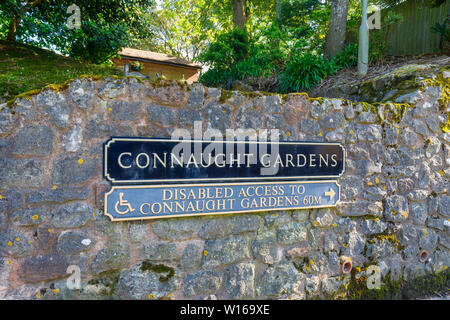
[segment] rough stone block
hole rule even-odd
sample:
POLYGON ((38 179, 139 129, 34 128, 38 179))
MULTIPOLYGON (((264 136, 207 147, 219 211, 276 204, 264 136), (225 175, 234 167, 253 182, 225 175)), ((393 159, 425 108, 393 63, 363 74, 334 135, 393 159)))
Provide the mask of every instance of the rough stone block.
POLYGON ((327 209, 323 208, 325 209, 317 209, 312 211, 310 215, 310 221, 313 226, 321 228, 328 228, 332 226, 335 220, 335 214, 333 210, 331 209, 327 209))
POLYGON ((286 245, 298 243, 302 242, 307 240, 308 228, 309 223, 303 222, 292 222, 288 224, 280 226, 277 231, 277 241, 281 244, 286 245))
POLYGON ((125 83, 123 80, 115 80, 111 78, 107 78, 103 85, 99 88, 98 92, 98 96, 105 99, 112 99, 126 94, 126 90, 125 83))
POLYGON ((320 126, 323 128, 328 129, 336 129, 343 126, 345 122, 345 120, 344 115, 340 112, 336 112, 331 114, 324 117, 323 118, 320 122, 320 126))
MULTIPOLYGON (((263 216, 265 226, 269 228, 273 227, 277 227, 277 226, 286 224, 292 221, 290 213, 287 211, 281 211, 277 212, 269 212, 261 215, 263 216)), ((297 221, 302 221, 306 220, 308 215, 308 211, 303 210, 301 211, 297 211, 292 214, 294 215, 297 221), (304 214, 307 214, 305 219, 304 214)))
POLYGON ((183 291, 184 295, 189 297, 198 295, 203 294, 215 292, 217 290, 218 290, 221 284, 221 277, 219 273, 211 271, 201 271, 196 273, 188 275, 184 280, 184 289, 183 291))
POLYGON ((90 192, 88 188, 66 187, 56 187, 55 189, 51 188, 40 189, 27 194, 26 199, 27 203, 34 204, 45 202, 53 202, 60 203, 72 200, 84 200, 88 199, 90 192))
POLYGON ((275 297, 284 294, 291 294, 296 293, 300 290, 302 285, 301 281, 303 278, 302 274, 298 272, 292 263, 285 262, 272 266, 267 267, 261 275, 255 281, 256 292, 257 296, 264 297, 275 297))
POLYGON ((108 108, 112 108, 109 114, 114 121, 126 122, 127 121, 139 121, 142 117, 142 104, 143 103, 139 102, 114 101, 108 103, 108 108))
POLYGON ((92 207, 85 202, 78 202, 70 202, 66 204, 60 206, 53 210, 50 217, 47 221, 55 228, 63 228, 61 229, 78 228, 84 226, 93 216, 94 211, 92 207))
POLYGON ((128 126, 120 125, 112 125, 105 122, 107 120, 97 119, 95 120, 91 120, 86 123, 85 134, 88 139, 97 138, 102 138, 105 140, 113 136, 132 136, 133 132, 132 127, 128 126))
POLYGON ((402 196, 398 195, 394 195, 386 198, 384 215, 387 221, 396 222, 401 222, 405 221, 408 217, 409 213, 408 206, 408 202, 406 198, 402 196))
POLYGON ((0 255, 2 256, 9 255, 16 258, 19 258, 31 255, 33 253, 34 249, 30 239, 20 232, 12 229, 8 229, 1 232, 0 235, 0 255))
POLYGON ((162 80, 155 86, 147 90, 146 94, 150 97, 156 102, 160 104, 169 105, 174 105, 179 106, 184 104, 187 100, 189 96, 189 92, 185 88, 181 88, 179 84, 172 81, 162 80))
POLYGON ((348 217, 358 216, 373 215, 371 216, 381 217, 383 210, 383 206, 382 202, 376 201, 377 202, 367 201, 359 201, 355 202, 342 202, 338 204, 337 209, 338 213, 343 216, 350 216, 348 217))
POLYGON ((33 208, 25 208, 19 209, 10 213, 10 222, 17 226, 33 226, 38 225, 47 220, 49 214, 51 209, 48 207, 37 207, 33 208))
POLYGON ((425 225, 425 224, 427 217, 427 207, 426 203, 422 202, 418 203, 410 203, 409 206, 409 212, 415 224, 421 225, 425 225))
POLYGON ((209 240, 205 241, 204 254, 202 264, 204 268, 212 268, 233 263, 238 262, 242 260, 250 258, 250 254, 248 242, 248 239, 244 237, 235 236, 227 238, 216 240, 209 240))
POLYGON ((18 119, 18 116, 11 113, 11 112, 12 111, 7 108, 1 108, 0 106, 0 136, 6 135, 10 133, 16 128, 18 119))
POLYGON ((51 123, 60 128, 66 128, 69 122, 70 117, 71 113, 71 108, 62 94, 49 89, 44 90, 36 96, 36 103, 38 107, 43 114, 47 115, 51 123))
POLYGON ((0 158, 0 172, 3 172, 0 176, 0 185, 4 188, 19 188, 40 187, 45 184, 45 168, 47 161, 40 159, 34 159, 30 158, 26 159, 18 158, 0 158))
POLYGON ((430 253, 434 251, 436 249, 439 237, 438 236, 437 232, 432 229, 427 228, 423 228, 418 231, 419 241, 419 247, 426 250, 430 253))
POLYGON ((370 124, 375 123, 377 119, 377 115, 375 113, 369 112, 361 112, 359 116, 356 118, 356 122, 358 123, 365 124, 370 124))
POLYGON ((57 279, 62 278, 67 276, 66 272, 69 265, 67 258, 62 255, 56 254, 48 254, 46 255, 38 255, 26 258, 23 262, 22 267, 19 271, 19 277, 25 282, 36 283, 34 282, 48 281, 57 279))
POLYGON ((376 125, 373 124, 369 125, 357 125, 358 139, 361 142, 373 142, 380 141, 382 137, 382 130, 380 125, 376 125))
POLYGON ((160 239, 167 240, 186 240, 195 238, 197 235, 203 222, 203 219, 195 218, 182 218, 180 219, 173 219, 156 221, 153 225, 153 231, 160 239))
POLYGON ((217 129, 224 135, 227 129, 233 128, 232 113, 233 110, 232 107, 226 104, 222 105, 223 104, 214 104, 207 106, 209 123, 208 128, 217 129))
POLYGON ((73 255, 90 249, 94 246, 96 242, 94 238, 87 235, 86 233, 77 231, 70 231, 63 233, 59 236, 56 247, 58 252, 62 255, 66 256, 67 255, 73 255))
POLYGON ((369 235, 378 234, 384 232, 387 228, 387 223, 378 219, 367 219, 361 222, 361 224, 362 230, 365 235, 369 235))
POLYGON ((11 152, 16 155, 39 156, 45 156, 50 155, 53 149, 54 134, 53 130, 49 127, 44 125, 31 125, 23 128, 19 130, 17 134, 12 138, 13 144, 11 152))
POLYGON ((441 215, 445 217, 450 217, 450 196, 441 196, 439 201, 438 210, 441 215))
POLYGON ((364 192, 363 196, 366 200, 375 201, 379 201, 383 200, 386 196, 387 194, 386 190, 383 189, 379 187, 368 187, 364 192))
POLYGON ((272 236, 259 239, 259 238, 253 240, 251 247, 253 254, 255 258, 263 263, 267 264, 271 264, 278 263, 281 258, 280 252, 276 243, 276 238, 274 234, 272 236))
POLYGON ((101 176, 100 167, 100 161, 96 159, 65 158, 65 159, 57 160, 54 165, 52 172, 52 183, 55 184, 70 185, 84 182, 92 178, 101 176))
POLYGON ((196 269, 200 267, 202 259, 203 254, 203 250, 198 245, 191 243, 186 246, 186 247, 183 251, 180 262, 180 266, 183 270, 187 270, 196 269))
POLYGON ((240 263, 233 265, 229 266, 225 271, 224 278, 225 278, 224 282, 225 292, 228 298, 233 299, 246 299, 254 297, 254 286, 255 268, 254 264, 248 263, 240 263))
POLYGON ((110 247, 100 250, 91 264, 91 272, 94 274, 99 274, 107 271, 124 269, 128 266, 130 259, 130 255, 129 248, 125 246, 118 246, 114 247, 110 247))
POLYGON ((80 108, 85 110, 89 110, 93 108, 95 101, 95 95, 96 91, 95 84, 91 79, 76 79, 70 83, 69 90, 69 95, 74 103, 80 108))
POLYGON ((143 256, 147 259, 151 261, 171 261, 175 260, 179 258, 177 252, 177 247, 175 243, 156 243, 148 245, 143 247, 143 256))
POLYGON ((261 228, 262 224, 262 218, 256 215, 246 214, 244 215, 240 215, 223 217, 219 217, 209 220, 203 224, 198 234, 200 238, 205 239, 215 239, 231 235, 235 235, 243 233, 252 232, 256 232, 261 228))
POLYGON ((134 267, 130 269, 121 271, 117 283, 114 288, 114 297, 121 299, 156 299, 167 298, 177 289, 179 282, 178 278, 172 268, 164 265, 156 264, 151 264, 145 261, 138 264, 134 267))

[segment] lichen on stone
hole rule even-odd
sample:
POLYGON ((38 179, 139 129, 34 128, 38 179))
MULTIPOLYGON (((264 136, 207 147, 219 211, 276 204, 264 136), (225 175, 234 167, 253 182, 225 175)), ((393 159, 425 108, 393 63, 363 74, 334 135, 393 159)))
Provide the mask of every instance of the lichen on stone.
POLYGON ((166 282, 175 275, 175 271, 174 268, 166 266, 162 264, 154 264, 147 260, 144 260, 142 263, 141 268, 140 266, 141 271, 151 271, 157 273, 167 273, 167 275, 161 275, 159 279, 159 281, 164 282, 166 282))

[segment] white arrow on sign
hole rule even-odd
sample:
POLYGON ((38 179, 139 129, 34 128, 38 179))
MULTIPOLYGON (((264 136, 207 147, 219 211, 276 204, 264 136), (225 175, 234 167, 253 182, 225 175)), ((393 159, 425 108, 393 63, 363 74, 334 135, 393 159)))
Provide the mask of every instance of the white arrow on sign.
POLYGON ((332 188, 330 186, 330 190, 327 192, 325 192, 325 196, 328 196, 329 197, 329 201, 333 201, 335 194, 336 194, 332 188))

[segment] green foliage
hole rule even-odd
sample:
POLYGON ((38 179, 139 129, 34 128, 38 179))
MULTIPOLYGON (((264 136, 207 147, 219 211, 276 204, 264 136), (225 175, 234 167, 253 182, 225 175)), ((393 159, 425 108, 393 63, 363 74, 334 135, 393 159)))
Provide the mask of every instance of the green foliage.
MULTIPOLYGON (((79 59, 97 63, 104 63, 122 47, 128 46, 165 53, 204 63, 208 71, 201 75, 200 81, 209 86, 220 86, 229 85, 231 80, 246 80, 264 83, 255 78, 270 77, 270 91, 274 88, 274 79, 279 78, 279 89, 284 92, 307 90, 338 70, 354 67, 357 63, 357 46, 358 32, 361 20, 361 0, 349 0, 348 29, 347 45, 342 52, 331 61, 322 59, 323 48, 330 19, 330 1, 314 0, 246 0, 245 9, 247 20, 245 30, 233 29, 233 1, 213 0, 167 0, 163 1, 145 0, 46 0, 35 6, 26 6, 32 1, 2 0, 0 4, 0 38, 6 37, 11 19, 16 16, 21 16, 21 23, 16 37, 20 41, 52 49, 79 59), (68 15, 66 9, 71 3, 81 7, 82 25, 81 30, 69 30, 66 26, 68 15)), ((391 26, 402 18, 388 11, 387 15, 383 13, 382 30, 371 30, 369 60, 382 59, 386 54, 386 40, 391 26)), ((402 0, 369 0, 369 10, 377 3, 386 8, 393 6, 402 0)), ((427 0, 435 5, 443 0, 427 0)), ((436 32, 447 32, 436 26, 436 32)))
POLYGON ((447 23, 445 21, 442 23, 437 23, 431 27, 431 31, 441 36, 441 38, 445 41, 449 41, 450 37, 450 29, 447 23))
POLYGON ((387 54, 388 52, 387 42, 389 33, 393 25, 398 23, 403 20, 403 16, 392 11, 388 11, 382 18, 381 22, 383 27, 379 30, 371 30, 370 37, 369 57, 372 59, 377 60, 383 59, 387 54))
POLYGON ((225 69, 214 69, 214 68, 209 70, 200 76, 199 81, 205 85, 207 86, 214 87, 218 87, 225 84, 227 80, 231 78, 231 74, 229 70, 225 69))
POLYGON ((237 28, 229 32, 220 34, 215 42, 211 43, 207 51, 198 58, 199 61, 209 64, 214 68, 223 69, 229 68, 233 65, 246 58, 249 48, 249 43, 247 35, 245 31, 237 28))
POLYGON ((425 0, 424 3, 425 6, 433 8, 438 7, 447 2, 445 1, 447 0, 425 0))
MULTIPOLYGON (((241 56, 234 43, 239 43, 231 32, 225 32, 216 36, 216 40, 211 43, 207 51, 197 59, 209 65, 210 69, 199 78, 201 82, 209 86, 223 86, 233 80, 240 80, 252 78, 278 76, 280 83, 280 90, 288 92, 302 90, 307 90, 312 86, 317 84, 325 77, 333 72, 335 68, 334 62, 325 61, 321 56, 322 48, 327 30, 330 11, 329 3, 316 0, 279 0, 278 13, 275 17, 275 6, 267 6, 265 10, 259 9, 258 13, 264 15, 259 17, 259 24, 255 24, 257 18, 250 16, 248 26, 248 41, 244 47, 246 54, 241 56)), ((339 69, 350 63, 352 53, 346 52, 340 59, 339 69)), ((256 13, 250 8, 255 1, 249 1, 250 13, 256 13)), ((277 0, 270 3, 276 4, 277 0)))
POLYGON ((209 64, 212 68, 200 77, 200 82, 201 82, 209 86, 218 86, 221 84, 225 84, 230 77, 231 79, 231 69, 236 63, 244 58, 248 50, 248 41, 246 41, 246 36, 244 31, 237 29, 230 32, 224 33, 218 36, 215 42, 211 43, 207 51, 198 57, 198 61, 209 64))
POLYGON ((280 9, 279 20, 282 25, 299 26, 303 24, 308 18, 306 15, 310 14, 315 9, 322 4, 316 0, 280 0, 280 9))
POLYGON ((356 44, 349 44, 344 47, 344 48, 342 52, 333 59, 336 66, 336 71, 343 69, 350 68, 356 66, 358 62, 358 45, 356 44))
POLYGON ((52 84, 60 84, 70 79, 73 79, 85 75, 98 76, 103 77, 116 75, 120 75, 122 71, 118 69, 102 65, 95 65, 87 63, 82 63, 71 58, 59 55, 47 50, 42 49, 29 45, 18 43, 12 43, 0 40, 0 102, 4 102, 10 100, 17 95, 24 92, 41 89, 47 85, 52 84))
POLYGON ((138 61, 134 61, 134 62, 130 64, 131 69, 134 71, 139 71, 143 69, 143 65, 138 61))
POLYGON ((72 57, 88 61, 94 63, 101 64, 113 56, 122 48, 128 45, 128 29, 126 25, 122 24, 117 24, 97 23, 90 21, 83 21, 81 29, 75 29, 69 52, 72 57))
POLYGON ((5 5, 5 4, 1 5, 0 6, 0 39, 6 39, 7 34, 8 30, 8 26, 10 19, 10 18, 8 15, 8 11, 5 5))
POLYGON ((147 10, 143 14, 147 23, 147 27, 151 32, 151 36, 133 40, 133 46, 141 49, 165 53, 181 57, 191 61, 196 61, 199 54, 204 53, 207 49, 209 44, 215 40, 217 35, 222 33, 225 30, 229 30, 231 25, 231 20, 226 17, 231 17, 231 8, 229 1, 223 2, 217 2, 213 0, 166 0, 159 3, 158 9, 147 10))
POLYGON ((249 57, 246 59, 240 61, 235 65, 231 69, 231 74, 232 78, 240 80, 244 79, 248 77, 264 77, 268 76, 273 73, 274 69, 270 62, 270 58, 266 56, 260 55, 255 55, 249 57))
MULTIPOLYGON (((278 66, 282 65, 287 57, 293 45, 291 44, 294 39, 283 29, 275 23, 274 23, 267 27, 263 29, 256 35, 252 39, 251 51, 251 55, 263 56, 269 61, 273 63, 278 66)), ((298 45, 295 42, 294 45, 298 45)))
POLYGON ((305 54, 293 55, 287 63, 285 70, 281 73, 280 78, 279 87, 281 92, 297 92, 301 90, 307 90, 318 83, 327 76, 334 73, 336 67, 333 61, 326 60, 323 56, 311 53, 303 53, 305 54))
MULTIPOLYGON (((404 0, 372 0, 373 3, 383 8, 391 8, 401 4, 406 1, 404 0)), ((438 7, 445 3, 446 3, 447 0, 422 0, 422 5, 432 8, 438 7)))
POLYGON ((103 58, 92 52, 84 54, 80 52, 82 48, 89 50, 96 48, 106 51, 102 56, 111 56, 110 49, 118 50, 119 46, 137 38, 150 37, 151 33, 147 26, 146 16, 141 14, 155 4, 153 0, 60 0, 30 1, 6 0, 0 2, 0 35, 3 39, 7 34, 10 23, 13 18, 20 18, 20 23, 16 36, 17 41, 53 49, 65 54, 73 53, 77 57, 87 58, 91 61, 102 61, 103 58), (70 16, 67 12, 67 8, 73 4, 80 6, 81 13, 82 29, 69 30, 66 24, 70 16), (127 41, 123 41, 126 35, 127 41))
MULTIPOLYGON (((381 25, 382 29, 376 30, 378 29, 370 30, 369 37, 369 62, 382 59, 388 54, 389 49, 387 45, 388 36, 394 25, 400 23, 403 19, 402 15, 389 10, 383 10, 381 25)), ((355 3, 349 10, 349 17, 347 25, 347 42, 357 45, 359 37, 359 28, 361 24, 361 11, 360 4, 355 3)), ((381 2, 374 2, 379 4, 381 2)))
POLYGON ((450 280, 449 276, 450 274, 448 270, 435 273, 430 273, 411 279, 404 279, 403 275, 395 280, 391 278, 391 274, 390 270, 382 280, 381 288, 377 289, 367 289, 367 275, 356 277, 357 271, 353 269, 350 282, 345 288, 346 298, 353 300, 407 300, 431 295, 435 295, 439 292, 447 293, 450 280))
POLYGON ((209 86, 216 86, 225 85, 229 79, 236 80, 242 80, 248 78, 267 77, 274 74, 284 66, 288 54, 291 49, 285 34, 276 25, 272 25, 249 39, 242 34, 242 30, 236 30, 218 36, 218 40, 211 44, 207 52, 199 57, 201 61, 209 64, 212 68, 201 76, 200 81, 209 86))
POLYGON ((227 83, 229 79, 236 80, 242 80, 248 78, 269 76, 274 73, 275 68, 268 57, 263 55, 252 55, 247 58, 241 60, 236 63, 224 68, 213 68, 209 70, 200 77, 200 82, 208 86, 223 86, 227 83))
POLYGON ((317 0, 281 0, 279 24, 282 26, 284 32, 290 36, 294 40, 304 39, 304 47, 310 50, 321 50, 323 46, 326 34, 330 16, 330 7, 328 1, 324 2, 317 0))

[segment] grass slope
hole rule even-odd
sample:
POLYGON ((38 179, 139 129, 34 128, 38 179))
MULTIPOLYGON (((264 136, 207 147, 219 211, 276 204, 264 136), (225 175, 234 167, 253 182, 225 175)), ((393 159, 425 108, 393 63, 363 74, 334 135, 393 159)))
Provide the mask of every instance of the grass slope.
POLYGON ((81 62, 65 56, 59 55, 51 51, 20 43, 4 41, 0 40, 0 103, 11 99, 21 93, 36 89, 40 89, 49 84, 59 84, 84 74, 99 76, 104 76, 117 75, 121 74, 121 70, 115 67, 96 65, 81 62))

